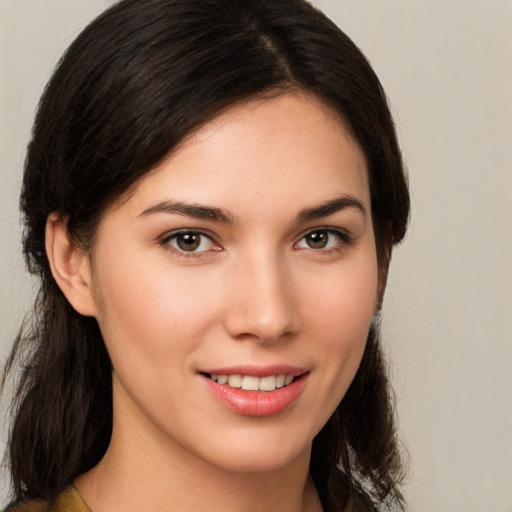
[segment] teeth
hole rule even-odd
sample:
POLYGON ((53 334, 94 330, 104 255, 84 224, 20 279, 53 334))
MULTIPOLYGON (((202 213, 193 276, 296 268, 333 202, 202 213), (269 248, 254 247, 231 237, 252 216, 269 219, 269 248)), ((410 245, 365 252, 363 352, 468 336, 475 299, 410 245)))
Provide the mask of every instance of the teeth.
POLYGON ((242 386, 241 384, 242 389, 246 390, 255 391, 259 390, 259 380, 261 380, 257 377, 251 376, 243 376, 242 381, 242 386))
POLYGON ((275 376, 267 376, 269 377, 264 377, 260 379, 259 380, 259 390, 264 391, 272 391, 276 389, 277 385, 276 386, 277 377, 275 376))
POLYGON ((293 375, 286 375, 282 374, 278 375, 273 375, 260 378, 254 376, 234 374, 236 375, 225 375, 211 374, 210 379, 221 384, 226 384, 231 387, 236 388, 241 388, 250 391, 273 391, 288 385, 293 381, 293 375))
POLYGON ((228 378, 228 382, 227 382, 230 387, 239 388, 241 387, 242 380, 242 376, 240 375, 229 375, 228 378))

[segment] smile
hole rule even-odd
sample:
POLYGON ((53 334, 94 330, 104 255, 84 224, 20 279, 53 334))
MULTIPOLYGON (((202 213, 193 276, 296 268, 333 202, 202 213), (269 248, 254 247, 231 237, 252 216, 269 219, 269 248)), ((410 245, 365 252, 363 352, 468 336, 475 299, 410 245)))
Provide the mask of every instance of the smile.
POLYGON ((238 367, 207 372, 199 372, 207 389, 214 400, 236 414, 247 416, 271 416, 279 413, 291 407, 299 398, 307 386, 310 373, 307 369, 294 368, 286 365, 281 365, 273 368, 238 367))
POLYGON ((209 374, 210 379, 215 382, 222 385, 226 385, 232 388, 236 388, 251 391, 266 391, 268 392, 285 387, 292 383, 294 376, 289 374, 282 374, 266 376, 261 378, 256 376, 236 374, 232 375, 213 374, 209 374))

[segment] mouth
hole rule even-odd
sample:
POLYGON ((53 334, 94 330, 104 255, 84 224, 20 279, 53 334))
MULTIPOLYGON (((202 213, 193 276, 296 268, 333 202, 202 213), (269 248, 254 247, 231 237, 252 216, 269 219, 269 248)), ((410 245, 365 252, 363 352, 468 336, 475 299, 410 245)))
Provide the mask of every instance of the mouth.
POLYGON ((209 391, 214 399, 231 411, 244 416, 271 416, 279 413, 289 408, 297 401, 307 385, 309 374, 308 370, 289 367, 277 367, 273 370, 245 367, 235 368, 206 372, 200 372, 209 391))
POLYGON ((256 391, 271 392, 285 387, 292 383, 295 377, 291 374, 279 374, 260 377, 251 375, 233 374, 229 375, 223 374, 211 374, 203 374, 214 382, 219 384, 228 386, 232 388, 245 390, 248 391, 256 391))

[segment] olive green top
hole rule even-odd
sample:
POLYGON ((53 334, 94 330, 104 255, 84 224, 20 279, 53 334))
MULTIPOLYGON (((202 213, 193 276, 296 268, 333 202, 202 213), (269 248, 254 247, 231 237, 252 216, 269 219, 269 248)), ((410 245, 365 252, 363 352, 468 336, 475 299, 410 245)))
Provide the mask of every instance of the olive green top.
MULTIPOLYGON (((91 512, 87 505, 74 486, 71 486, 67 488, 52 501, 36 500, 24 501, 10 506, 5 512, 91 512)), ((343 512, 356 512, 355 506, 352 496, 343 512)), ((377 508, 372 505, 370 501, 366 497, 364 510, 367 511, 377 512, 377 508)))
POLYGON ((90 510, 74 486, 71 486, 67 488, 52 501, 34 500, 20 502, 8 508, 6 512, 91 512, 90 510))

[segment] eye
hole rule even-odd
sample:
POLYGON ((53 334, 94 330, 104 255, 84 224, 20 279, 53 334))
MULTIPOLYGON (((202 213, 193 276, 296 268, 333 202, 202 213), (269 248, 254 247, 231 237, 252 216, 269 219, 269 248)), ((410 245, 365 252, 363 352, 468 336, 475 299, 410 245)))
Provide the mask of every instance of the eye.
POLYGON ((349 238, 346 234, 336 230, 322 229, 316 229, 318 230, 311 231, 302 237, 296 245, 297 248, 318 250, 335 249, 340 247, 349 242, 349 238))
POLYGON ((181 232, 174 233, 164 239, 163 243, 180 252, 193 253, 198 253, 208 251, 214 249, 216 246, 212 239, 202 233, 194 231, 179 231, 181 232))

